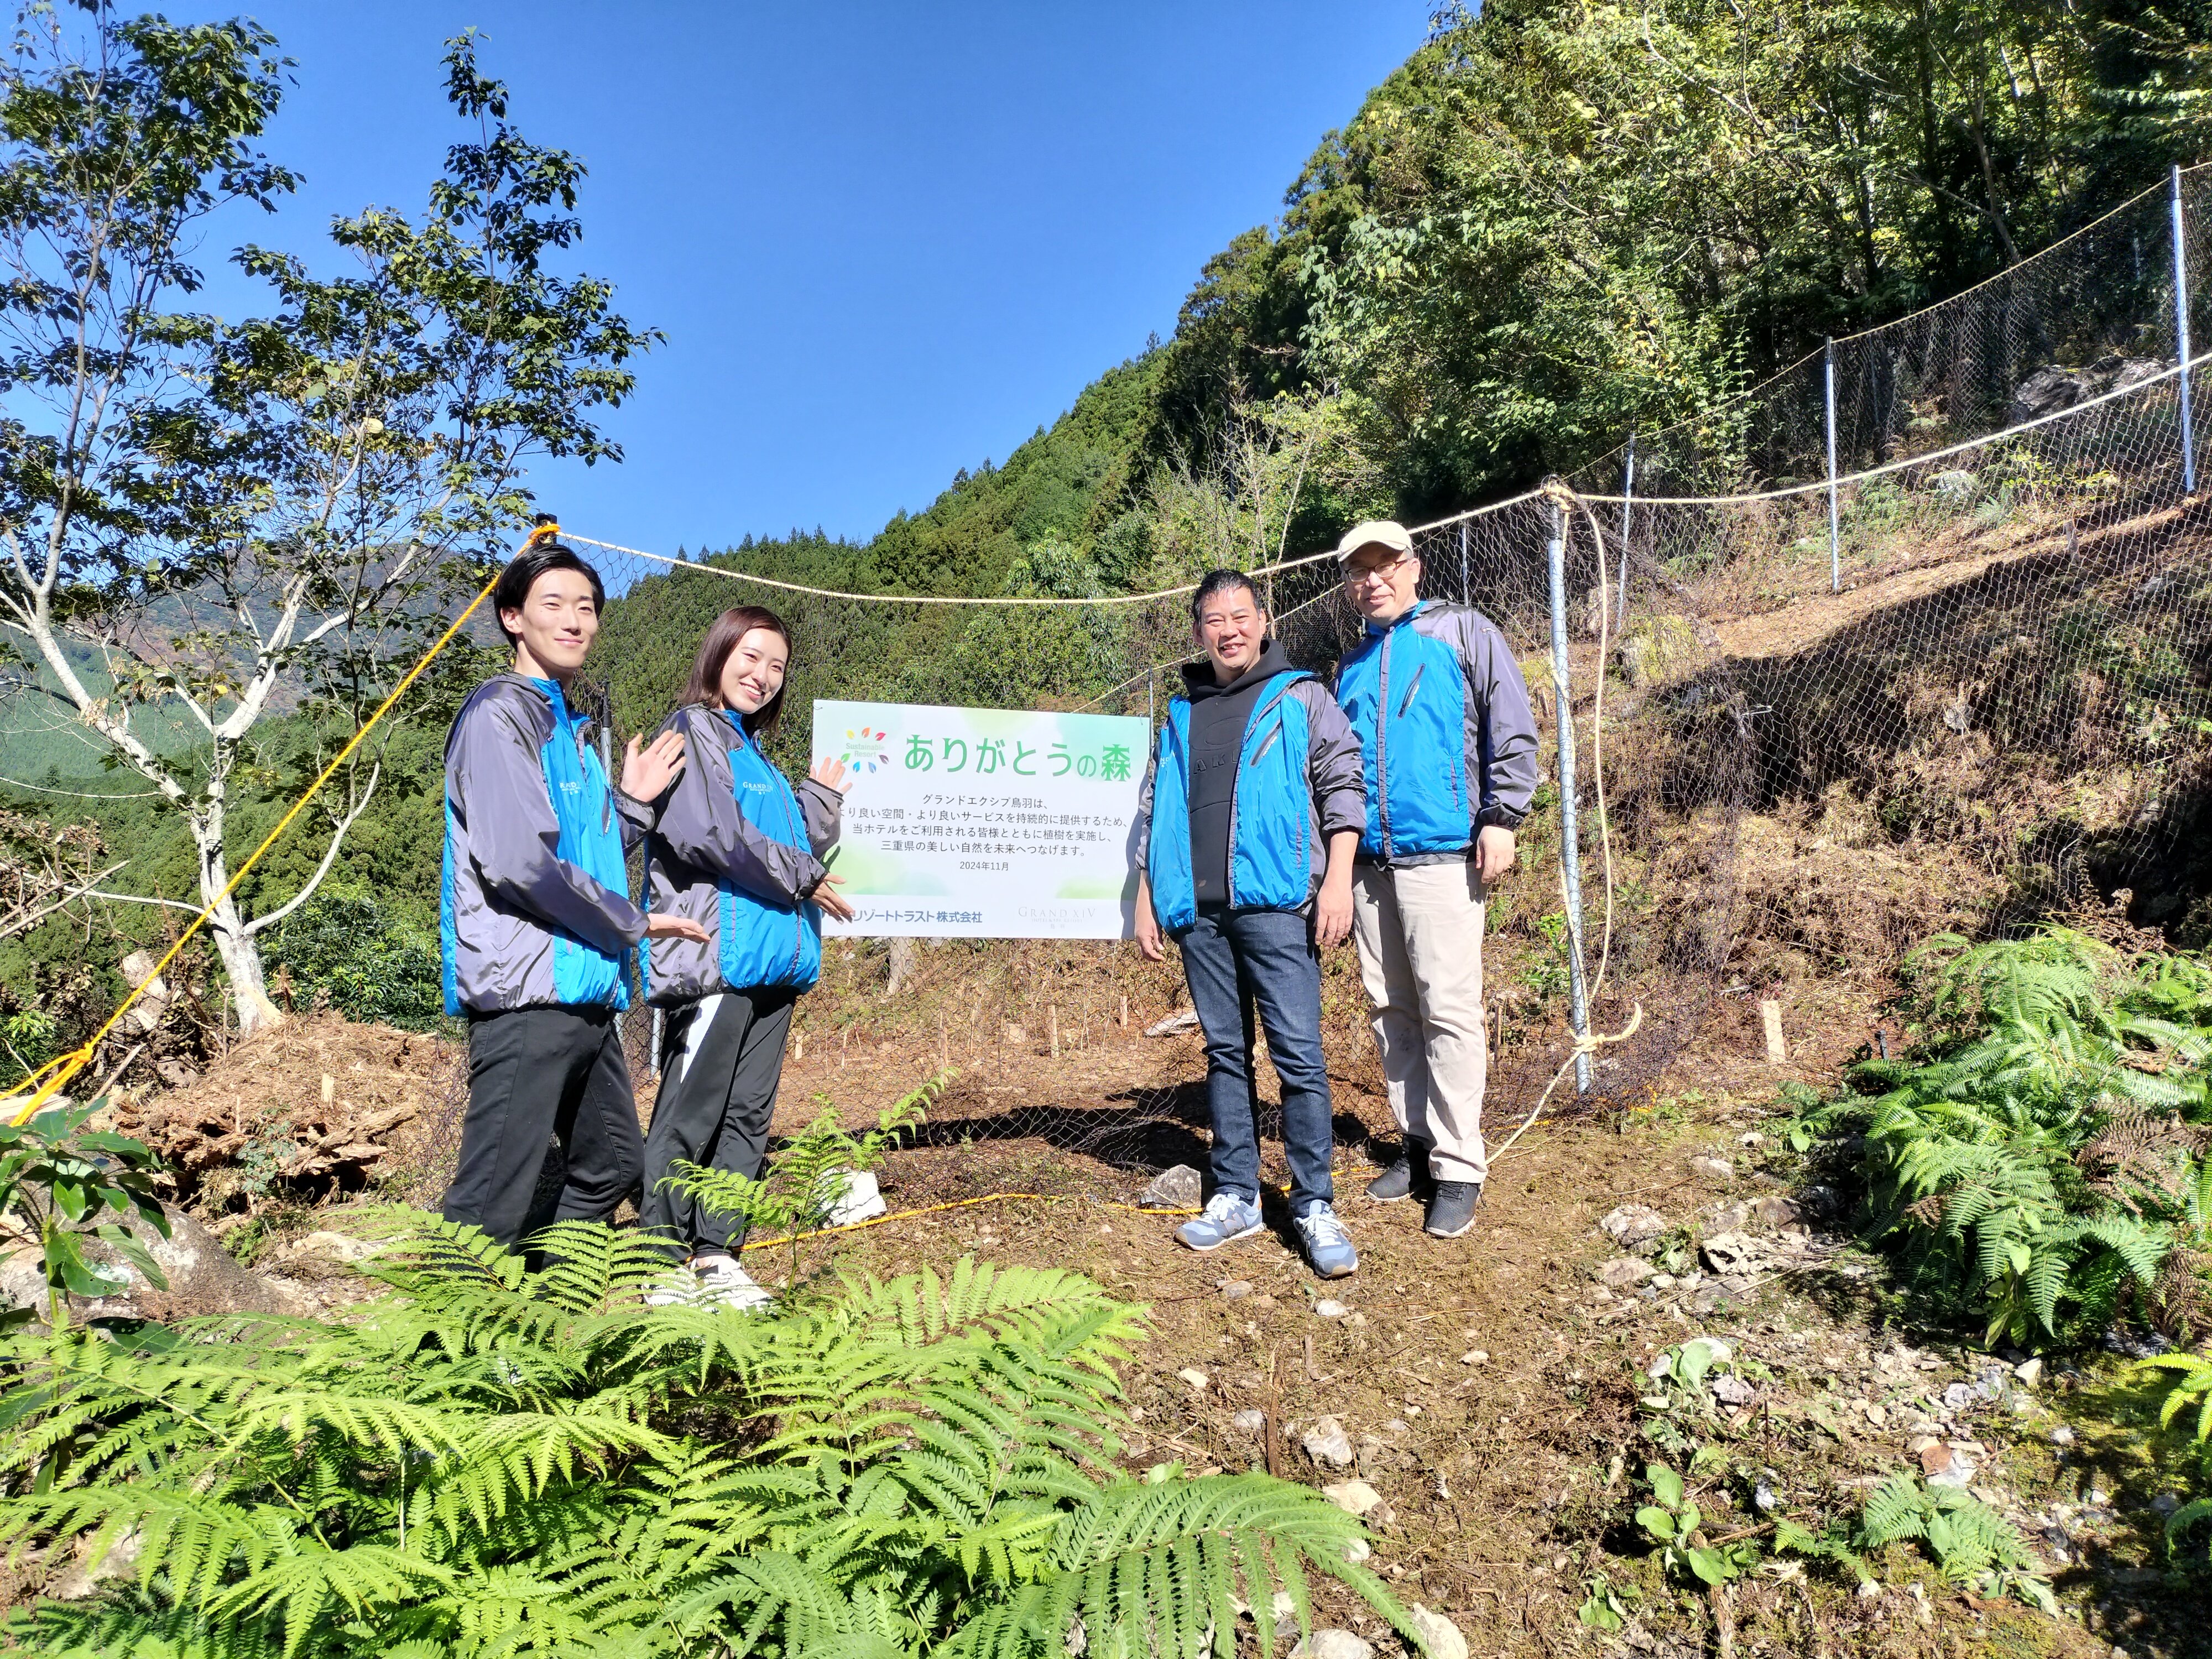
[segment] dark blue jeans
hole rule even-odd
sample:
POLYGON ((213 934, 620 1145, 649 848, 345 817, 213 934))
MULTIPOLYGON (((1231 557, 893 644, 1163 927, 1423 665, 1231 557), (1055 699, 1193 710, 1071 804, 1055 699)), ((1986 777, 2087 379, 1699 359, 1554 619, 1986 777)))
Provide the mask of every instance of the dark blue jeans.
POLYGON ((1291 1211, 1301 1217, 1313 1202, 1332 1202, 1333 1107, 1322 1053, 1320 967, 1307 916, 1291 911, 1206 906, 1178 939, 1192 998, 1206 1036, 1208 1098, 1212 1128, 1212 1188, 1258 1201, 1258 1096, 1253 1062, 1255 1006, 1281 1085, 1285 1146, 1291 1173, 1291 1211))

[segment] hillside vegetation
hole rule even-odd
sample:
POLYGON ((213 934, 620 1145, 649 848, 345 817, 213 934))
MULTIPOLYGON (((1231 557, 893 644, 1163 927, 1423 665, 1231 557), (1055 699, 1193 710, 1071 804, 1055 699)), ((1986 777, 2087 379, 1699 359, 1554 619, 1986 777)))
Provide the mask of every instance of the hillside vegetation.
MULTIPOLYGON (((1453 11, 1300 169, 1276 222, 1237 234, 1199 271, 1170 337, 1105 373, 1013 454, 979 464, 862 544, 801 534, 749 536, 698 556, 817 586, 933 595, 1127 592, 1322 544, 1357 515, 1455 507, 1606 450, 1631 428, 1695 414, 1833 331, 1872 323, 1966 287, 2195 157, 2202 136, 2205 6, 1698 3, 1657 12, 1542 0, 1500 0, 1475 17, 1453 11)), ((822 692, 976 702, 1080 702, 1142 666, 1152 642, 1111 618, 812 610, 790 604, 802 636, 794 708, 822 692)), ((387 757, 386 782, 351 832, 331 878, 332 899, 367 902, 419 943, 435 913, 437 739, 453 688, 489 660, 457 661, 387 757)), ((610 617, 600 660, 625 729, 664 713, 706 617, 750 589, 680 571, 637 582, 610 617)), ((121 938, 91 954, 61 925, 0 947, 10 1009, 42 1000, 63 1007, 58 1041, 119 989, 106 964, 162 924, 160 913, 130 908, 104 918, 121 938)), ((191 853, 161 802, 94 803, 31 796, 35 811, 97 816, 111 842, 131 849, 136 890, 191 895, 191 853)), ((250 845, 296 792, 322 733, 299 719, 269 725, 230 791, 239 840, 250 845)), ((306 851, 278 849, 241 896, 256 911, 295 890, 313 864, 306 851)))

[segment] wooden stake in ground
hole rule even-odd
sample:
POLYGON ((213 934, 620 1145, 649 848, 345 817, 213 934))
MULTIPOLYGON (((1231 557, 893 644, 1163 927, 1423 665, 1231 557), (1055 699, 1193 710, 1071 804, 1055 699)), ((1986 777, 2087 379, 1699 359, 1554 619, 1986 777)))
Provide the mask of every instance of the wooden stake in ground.
POLYGON ((1121 1030, 1126 1032, 1128 1026, 1128 1000, 1126 994, 1120 998, 1120 1009, 1119 1024, 1121 1030))
POLYGON ((1048 1034, 1050 1057, 1056 1061, 1060 1057, 1059 1030, 1056 1005, 1049 1005, 1048 1009, 1048 1034))
POLYGON ((1779 1005, 1776 1000, 1762 1000, 1759 1006, 1764 1028, 1767 1063, 1779 1066, 1786 1062, 1786 1050, 1782 1030, 1779 1005))

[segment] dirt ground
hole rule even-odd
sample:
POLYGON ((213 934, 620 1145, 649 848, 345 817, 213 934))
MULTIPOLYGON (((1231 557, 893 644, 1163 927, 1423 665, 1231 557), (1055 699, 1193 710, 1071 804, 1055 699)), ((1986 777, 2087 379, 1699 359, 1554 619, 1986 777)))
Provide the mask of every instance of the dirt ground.
MULTIPOLYGON (((1369 1049, 1355 1034, 1332 1046, 1339 1202, 1363 1257, 1355 1278, 1323 1285, 1289 1247, 1279 1144, 1266 1143, 1269 1234, 1201 1257, 1173 1243, 1174 1218, 1137 1207, 1151 1175, 1170 1164, 1204 1164, 1202 1057, 1194 1035, 1150 1039, 1110 1018, 1063 1029, 1057 1061, 1044 1033, 813 1043, 787 1064, 777 1127, 792 1133, 826 1106, 854 1126, 949 1063, 960 1073, 881 1176, 893 1219, 802 1243, 799 1272, 891 1274, 978 1259, 1073 1267, 1151 1310, 1152 1336, 1125 1378, 1138 1420, 1123 1455, 1129 1468, 1265 1468, 1318 1487, 1364 1480, 1375 1494, 1376 1562, 1403 1598, 1449 1616, 1474 1654, 2183 1655, 2209 1650, 2191 1615, 2203 1573, 2170 1571, 2160 1544, 2162 1469, 2145 1401, 2117 1385, 2118 1360, 2022 1381, 1960 1331, 1927 1326, 1877 1259, 1855 1249, 1769 1121, 1783 1080, 1832 1079, 1873 1037, 1877 1010, 1867 988, 1832 979, 1779 984, 1790 1062, 1770 1067, 1753 994, 1717 997, 1667 1074, 1630 1101, 1580 1110, 1569 1094, 1497 1164, 1477 1231, 1450 1243, 1425 1237, 1416 1205, 1375 1206, 1361 1189, 1395 1145, 1369 1049), (1693 1490, 1715 1535, 1759 1536, 1778 1512, 1817 1528, 1938 1441, 1972 1471, 1972 1489, 2020 1525, 2054 1580, 2063 1618, 1966 1596, 1904 1546, 1877 1564, 1884 1588, 1869 1597, 1827 1569, 1754 1575, 1717 1603, 1670 1584, 1633 1522, 1644 1464, 1660 1456, 1638 1402, 1654 1357, 1696 1335, 1730 1343, 1748 1401, 1682 1426, 1717 1451, 1693 1490), (1596 1275, 1626 1259, 1599 1223, 1632 1204, 1658 1212, 1678 1270, 1612 1289, 1596 1275), (1617 1635, 1587 1628, 1577 1611, 1603 1584, 1627 1615, 1617 1635), (1715 1233, 1751 1242, 1726 1275, 1698 1257, 1715 1233)), ((272 1207, 233 1237, 234 1249, 338 1304, 356 1294, 343 1266, 313 1261, 336 1204, 381 1195, 433 1202, 451 1156, 457 1077, 451 1051, 410 1050, 420 1063, 406 1156, 317 1206, 272 1207)), ((204 1080, 208 1100, 258 1077, 307 1118, 329 1064, 362 1095, 398 1035, 309 1022, 283 1039, 289 1066, 238 1052, 204 1080)), ((1557 1062, 1553 1047, 1508 1043, 1490 1096, 1493 1145, 1518 1123, 1557 1062)), ((757 1277, 783 1283, 793 1252, 772 1242, 747 1255, 757 1277)), ((1371 1639, 1384 1636, 1348 1601, 1322 1611, 1371 1639)))

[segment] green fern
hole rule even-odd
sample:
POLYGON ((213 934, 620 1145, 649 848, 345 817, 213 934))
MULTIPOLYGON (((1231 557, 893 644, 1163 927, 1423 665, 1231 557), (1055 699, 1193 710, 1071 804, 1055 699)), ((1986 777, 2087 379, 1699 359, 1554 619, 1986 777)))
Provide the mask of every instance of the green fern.
POLYGON ((1871 1553, 1893 1542, 1917 1541, 1923 1546, 1946 1581, 1992 1600, 2008 1595, 2055 1615, 2057 1607, 2048 1581, 2038 1573, 2021 1534, 1992 1509, 1962 1490, 1923 1487, 1911 1474, 1899 1472, 1869 1497, 1858 1527, 1857 1548, 1871 1553))
POLYGON ((646 1303, 666 1258, 636 1235, 566 1223, 531 1242, 550 1264, 538 1273, 474 1231, 422 1217, 382 1217, 381 1297, 331 1321, 207 1320, 120 1341, 76 1330, 10 1337, 0 1353, 0 1542, 15 1563, 137 1547, 131 1573, 88 1601, 21 1608, 8 1628, 18 1644, 41 1653, 173 1659, 461 1659, 497 1655, 741 1656, 741 1659, 1062 1659, 1075 1635, 1097 1659, 1229 1659, 1239 1605, 1268 1607, 1281 1590, 1308 1628, 1316 1577, 1341 1583, 1416 1642, 1402 1609, 1352 1554, 1360 1524, 1309 1490, 1259 1474, 1137 1480, 1119 1469, 1119 1364, 1143 1330, 1140 1316, 1072 1273, 958 1265, 948 1274, 846 1283, 835 1296, 761 1315, 646 1303))
POLYGON ((2194 1405, 2197 1413, 2192 1432, 2193 1439, 2201 1445, 2212 1442, 2212 1358, 2190 1352, 2157 1354, 2137 1362, 2130 1370, 2140 1375, 2166 1375, 2167 1391, 2160 1409, 2160 1425, 2167 1427, 2194 1405))
POLYGON ((2102 1328, 2132 1294, 2148 1299, 2176 1247, 2199 1248, 2212 1179, 2193 1121, 2212 1116, 2206 1090, 2212 1085, 2212 972, 2191 957, 2157 954, 2134 960, 2074 931, 2051 927, 2028 938, 1972 945, 1954 935, 1937 936, 1907 962, 1932 1038, 1912 1058, 1858 1067, 1858 1078, 1883 1090, 1867 1109, 1866 1153, 1875 1232, 1903 1242, 1918 1266, 1981 1306, 1989 1340, 2031 1344, 2062 1334, 2062 1328, 2102 1328), (2161 1148, 2152 1165, 2132 1160, 2151 1145, 2161 1148))

